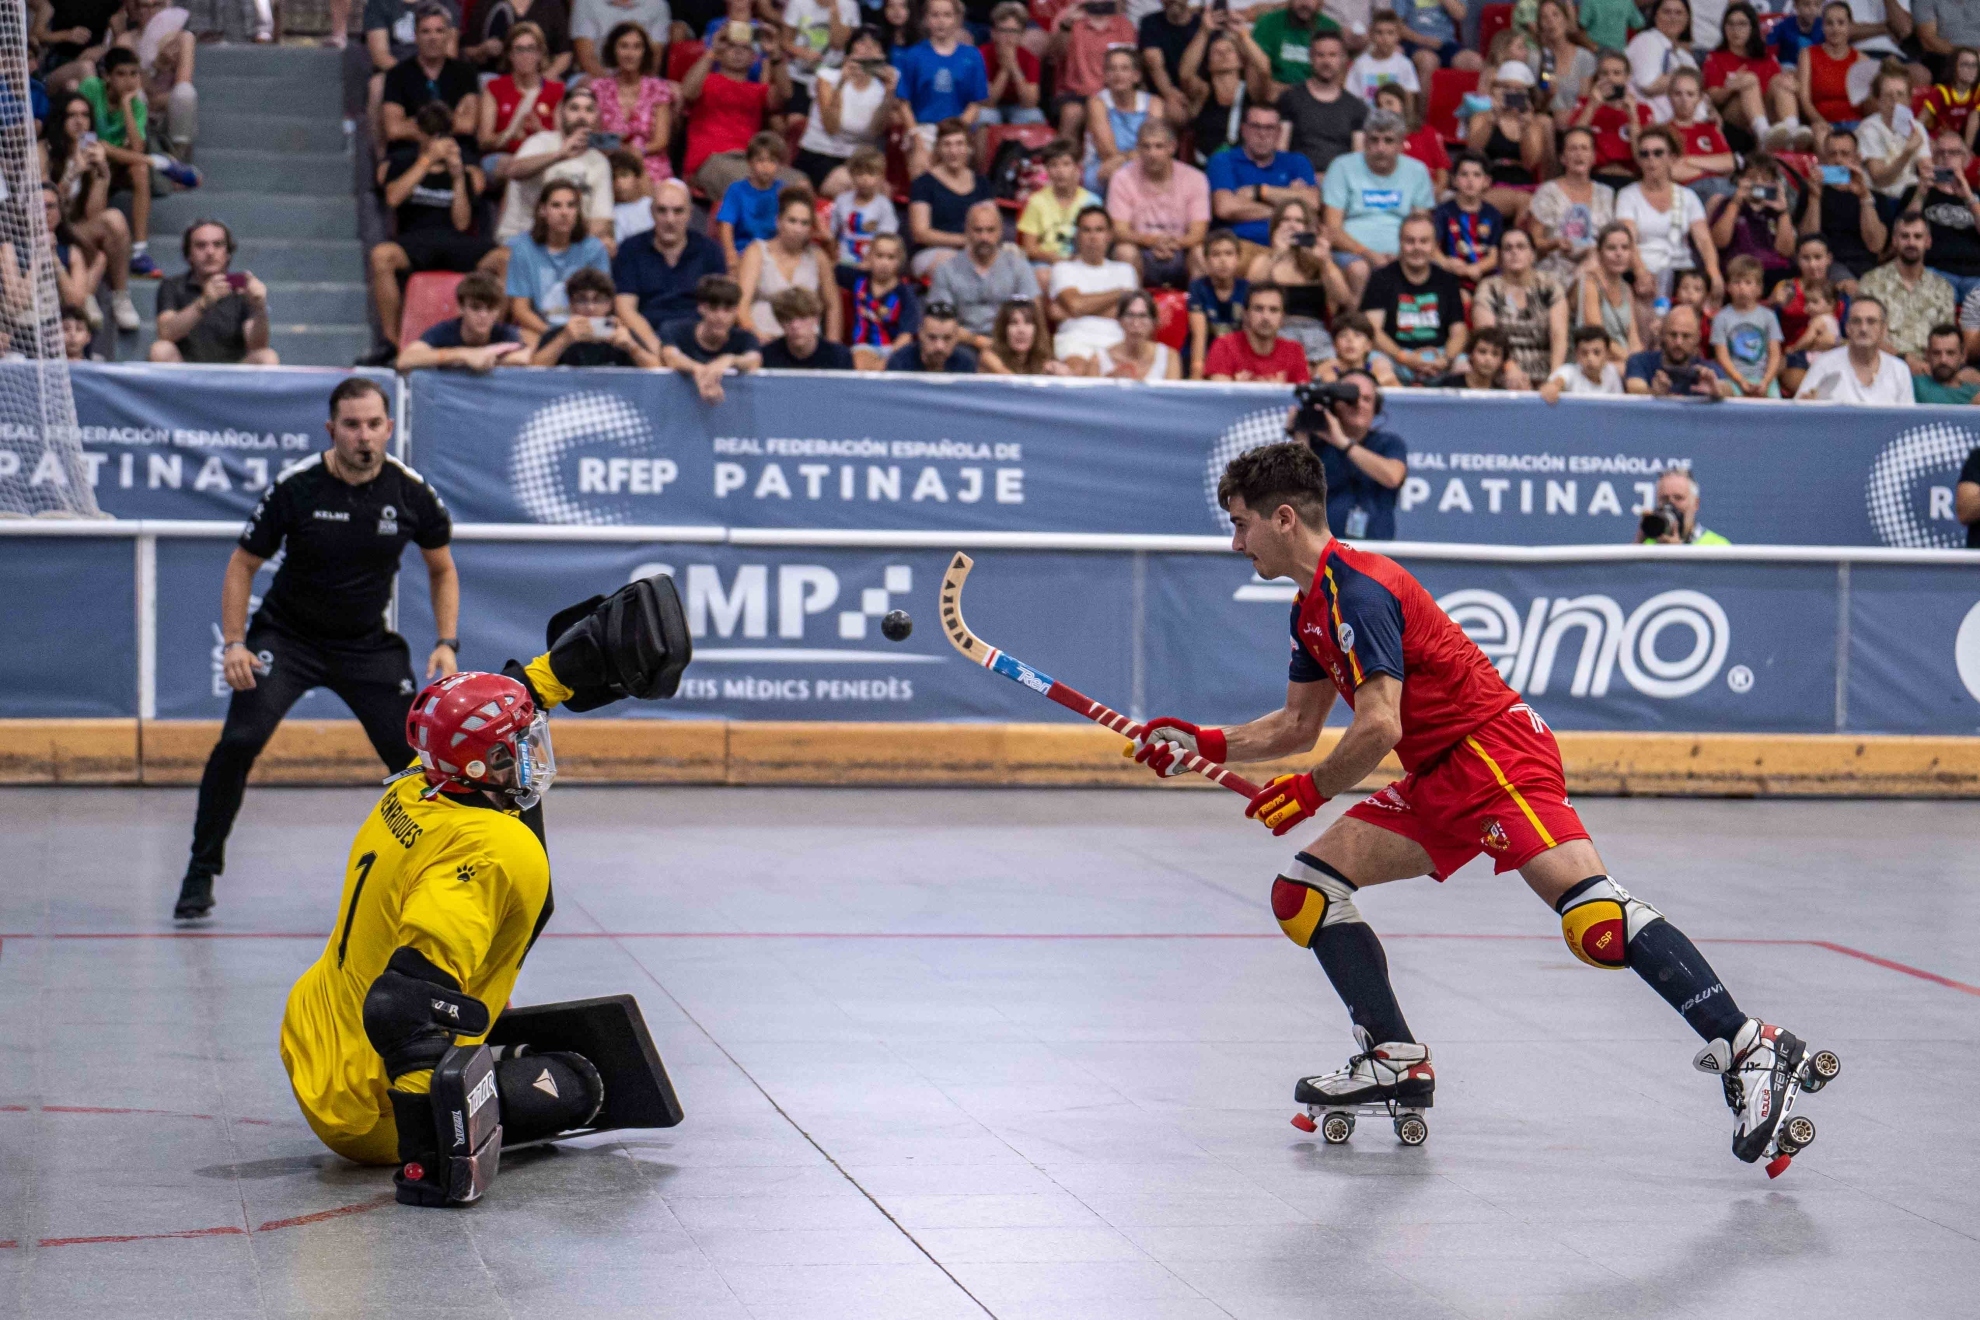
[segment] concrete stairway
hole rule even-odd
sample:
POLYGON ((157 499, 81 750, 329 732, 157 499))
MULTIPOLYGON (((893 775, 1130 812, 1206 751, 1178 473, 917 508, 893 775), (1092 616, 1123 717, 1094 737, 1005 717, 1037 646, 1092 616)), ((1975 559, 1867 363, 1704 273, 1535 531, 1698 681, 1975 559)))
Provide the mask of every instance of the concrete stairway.
MULTIPOLYGON (((253 272, 269 287, 271 342, 285 364, 347 366, 369 347, 368 305, 353 189, 353 172, 344 128, 341 55, 326 49, 241 45, 203 45, 198 49, 195 80, 200 96, 201 133, 194 160, 205 176, 202 188, 157 199, 152 210, 151 251, 168 275, 184 270, 179 237, 192 220, 209 217, 225 220, 240 241, 232 270, 253 272)), ((155 326, 156 281, 132 280, 132 293, 145 324, 137 336, 119 335, 119 358, 142 360, 155 326)))

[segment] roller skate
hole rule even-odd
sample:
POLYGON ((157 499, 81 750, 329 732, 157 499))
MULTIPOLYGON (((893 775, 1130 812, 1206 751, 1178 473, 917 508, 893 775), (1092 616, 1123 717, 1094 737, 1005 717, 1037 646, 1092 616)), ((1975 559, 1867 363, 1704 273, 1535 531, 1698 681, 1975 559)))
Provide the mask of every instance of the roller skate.
POLYGON ((1354 1032, 1361 1049, 1341 1071, 1300 1079, 1295 1088, 1295 1101, 1306 1108, 1291 1119, 1293 1126, 1306 1133, 1318 1132, 1328 1144, 1343 1144, 1351 1137, 1357 1116, 1384 1116, 1390 1119, 1398 1139, 1405 1145, 1416 1146, 1427 1140, 1427 1123, 1422 1112, 1433 1105, 1434 1075, 1427 1046, 1396 1042, 1374 1044, 1364 1030, 1357 1027, 1354 1032))
POLYGON ((1765 1157, 1768 1177, 1778 1177, 1789 1165, 1794 1155, 1814 1141, 1817 1129, 1811 1119, 1791 1113, 1799 1094, 1817 1092, 1840 1073, 1840 1058, 1830 1050, 1810 1051, 1804 1041, 1783 1029, 1749 1017, 1730 1043, 1722 1037, 1709 1043, 1693 1058, 1696 1069, 1721 1076, 1726 1102, 1738 1118, 1731 1148, 1738 1158, 1751 1164, 1765 1157))

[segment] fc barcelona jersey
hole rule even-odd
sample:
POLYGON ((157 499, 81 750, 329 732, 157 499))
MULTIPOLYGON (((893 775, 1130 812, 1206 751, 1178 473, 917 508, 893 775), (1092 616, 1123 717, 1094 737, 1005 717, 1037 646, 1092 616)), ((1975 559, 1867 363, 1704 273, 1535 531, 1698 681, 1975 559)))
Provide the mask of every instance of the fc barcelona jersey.
POLYGON ((1395 750, 1407 772, 1429 763, 1462 738, 1519 700, 1492 664, 1410 573, 1388 558, 1330 540, 1311 586, 1293 604, 1290 681, 1303 683, 1331 680, 1351 709, 1357 687, 1372 674, 1388 674, 1403 683, 1401 706, 1402 737, 1395 750))

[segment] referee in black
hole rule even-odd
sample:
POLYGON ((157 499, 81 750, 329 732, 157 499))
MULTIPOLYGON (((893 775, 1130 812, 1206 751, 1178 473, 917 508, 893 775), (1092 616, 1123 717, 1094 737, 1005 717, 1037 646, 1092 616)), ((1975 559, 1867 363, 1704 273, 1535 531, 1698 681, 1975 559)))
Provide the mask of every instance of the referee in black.
POLYGON ((407 642, 387 628, 384 618, 404 547, 416 543, 426 563, 439 642, 427 660, 427 678, 457 671, 459 582, 450 550, 451 522, 443 503, 420 476, 385 452, 395 428, 381 387, 353 377, 338 384, 328 399, 331 448, 290 470, 273 485, 250 518, 227 565, 221 594, 225 678, 234 691, 221 735, 201 779, 190 860, 173 915, 181 920, 205 917, 213 906, 213 879, 224 870, 225 847, 254 762, 291 706, 311 688, 329 688, 353 710, 388 771, 399 771, 413 760, 404 729, 416 686, 407 642), (285 557, 251 622, 248 608, 254 575, 280 549, 285 557))

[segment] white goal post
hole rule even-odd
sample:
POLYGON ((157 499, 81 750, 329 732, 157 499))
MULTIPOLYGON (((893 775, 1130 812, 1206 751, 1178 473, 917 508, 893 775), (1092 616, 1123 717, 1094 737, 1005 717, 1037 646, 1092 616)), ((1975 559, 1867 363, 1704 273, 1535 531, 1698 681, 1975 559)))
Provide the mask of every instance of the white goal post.
POLYGON ((31 108, 26 24, 28 6, 17 0, 0 0, 0 434, 16 443, 0 450, 0 517, 100 517, 79 437, 72 389, 64 348, 53 252, 45 220, 35 120, 31 108))

